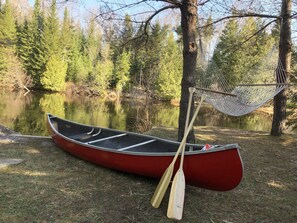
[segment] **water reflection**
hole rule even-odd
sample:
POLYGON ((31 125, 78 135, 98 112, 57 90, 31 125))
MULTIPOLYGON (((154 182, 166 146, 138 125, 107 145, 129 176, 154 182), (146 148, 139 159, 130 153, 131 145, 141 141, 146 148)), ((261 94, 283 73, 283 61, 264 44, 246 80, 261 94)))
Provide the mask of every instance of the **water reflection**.
MULTIPOLYGON (((51 113, 57 116, 78 122, 93 125, 137 132, 146 132, 154 126, 178 127, 179 108, 166 103, 153 103, 150 101, 124 100, 120 101, 108 101, 96 98, 78 97, 68 97, 62 94, 57 93, 53 94, 30 93, 25 96, 22 94, 2 92, 0 95, 0 124, 1 124, 23 134, 42 135, 47 135, 45 123, 45 113, 51 113)), ((194 125, 207 126, 216 126, 251 130, 270 131, 271 125, 271 116, 269 115, 255 113, 240 117, 235 117, 227 116, 209 107, 203 107, 194 125)))

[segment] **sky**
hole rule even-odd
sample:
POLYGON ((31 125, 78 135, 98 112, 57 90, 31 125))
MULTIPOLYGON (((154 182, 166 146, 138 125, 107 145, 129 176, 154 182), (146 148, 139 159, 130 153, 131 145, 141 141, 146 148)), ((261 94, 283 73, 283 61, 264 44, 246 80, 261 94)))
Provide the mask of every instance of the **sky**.
MULTIPOLYGON (((104 0, 57 0, 57 5, 60 17, 62 18, 65 5, 70 12, 71 16, 84 27, 89 23, 91 15, 96 15, 100 14, 100 5, 102 7, 107 5, 114 9, 118 9, 114 12, 123 19, 126 13, 134 17, 131 19, 137 21, 142 21, 148 16, 148 12, 152 13, 157 9, 161 8, 165 3, 155 0, 104 0), (135 3, 143 1, 143 4, 135 4, 135 3)), ((214 19, 223 17, 227 15, 226 13, 230 13, 230 5, 233 5, 240 9, 240 7, 261 13, 275 15, 279 15, 281 0, 252 0, 211 0, 202 7, 198 7, 198 16, 200 20, 202 16, 206 17, 211 14, 214 19)), ((170 24, 175 27, 180 24, 179 10, 171 11, 173 10, 167 10, 154 19, 157 20, 162 24, 170 24)), ((296 30, 294 21, 293 23, 292 21, 293 41, 297 39, 294 31, 296 30)), ((226 20, 225 21, 217 24, 218 27, 223 28, 226 20)), ((29 0, 30 5, 33 6, 35 1, 33 0, 29 0)), ((51 2, 51 0, 44 0, 47 2, 51 2)))
MULTIPOLYGON (((114 9, 116 9, 115 13, 123 18, 127 13, 131 16, 133 16, 135 21, 143 21, 146 17, 157 9, 161 7, 164 3, 156 1, 147 1, 140 4, 134 4, 143 0, 107 0, 104 2, 108 2, 108 5, 114 9)), ((98 15, 100 12, 100 7, 106 6, 103 1, 91 0, 67 0, 69 1, 61 0, 57 0, 57 6, 60 16, 64 15, 63 14, 64 8, 66 6, 70 12, 71 16, 75 19, 79 20, 84 27, 84 23, 88 23, 91 15, 98 15)), ((178 13, 171 10, 167 10, 169 11, 164 12, 155 18, 161 23, 163 23, 176 25, 176 23, 179 23, 179 18, 178 13)), ((29 3, 33 8, 35 0, 29 0, 29 3)), ((46 2, 50 2, 50 0, 46 0, 46 2)))

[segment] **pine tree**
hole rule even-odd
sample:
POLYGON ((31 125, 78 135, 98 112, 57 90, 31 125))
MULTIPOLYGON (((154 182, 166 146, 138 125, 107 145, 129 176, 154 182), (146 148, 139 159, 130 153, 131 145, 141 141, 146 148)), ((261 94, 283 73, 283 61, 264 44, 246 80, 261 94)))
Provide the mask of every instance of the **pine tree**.
MULTIPOLYGON (((260 24, 253 18, 247 18, 241 28, 235 20, 230 20, 223 31, 223 34, 215 50, 214 55, 214 60, 220 69, 222 73, 231 84, 240 83, 243 78, 253 69, 257 69, 261 66, 262 58, 265 57, 272 48, 273 44, 273 38, 266 33, 265 32, 259 33, 255 37, 255 33, 261 28, 260 24), (252 37, 255 38, 248 39, 252 37)), ((253 79, 255 82, 263 77, 257 73, 253 79)))
POLYGON ((60 46, 59 38, 60 40, 59 21, 57 15, 56 0, 52 0, 49 16, 46 20, 46 25, 44 31, 44 37, 46 45, 46 53, 47 51, 46 59, 47 63, 46 64, 46 69, 44 73, 42 73, 40 82, 41 82, 43 88, 47 90, 56 91, 63 90, 64 88, 66 76, 67 68, 67 64, 62 55, 63 50, 60 46))
POLYGON ((141 34, 144 32, 144 26, 145 25, 141 24, 136 33, 135 36, 139 37, 137 38, 131 42, 132 48, 132 55, 133 55, 130 72, 131 79, 131 83, 135 85, 139 85, 141 86, 143 82, 143 73, 145 66, 146 68, 146 63, 145 59, 147 58, 146 53, 145 45, 146 41, 145 37, 141 34))
POLYGON ((237 21, 233 19, 229 20, 224 29, 222 35, 218 44, 215 49, 213 58, 214 62, 220 69, 225 78, 231 83, 235 84, 237 79, 237 74, 235 68, 237 64, 238 66, 238 61, 239 57, 238 56, 240 41, 241 41, 238 35, 239 29, 237 21))
POLYGON ((133 50, 130 48, 132 47, 130 41, 132 40, 134 31, 133 25, 131 19, 131 17, 127 14, 126 13, 125 18, 121 38, 120 42, 121 41, 122 48, 124 48, 124 49, 129 51, 133 50))
POLYGON ((168 36, 166 46, 162 49, 162 57, 160 58, 159 69, 159 75, 157 79, 157 90, 158 96, 167 99, 172 99, 180 97, 180 87, 182 75, 182 55, 179 49, 178 45, 174 39, 173 33, 170 33, 169 38, 168 36))
POLYGON ((1 7, 0 14, 0 82, 2 82, 2 84, 6 85, 10 84, 10 83, 13 78, 11 77, 10 76, 8 68, 13 65, 14 64, 12 64, 15 58, 15 54, 16 32, 16 27, 15 22, 16 22, 12 12, 12 7, 9 1, 7 0, 4 5, 4 6, 1 7))
POLYGON ((119 94, 129 86, 130 76, 130 70, 131 64, 130 60, 131 54, 128 52, 124 51, 118 58, 115 64, 114 70, 114 74, 115 74, 117 80, 116 85, 116 89, 118 94, 119 94))
POLYGON ((148 41, 148 42, 145 47, 145 63, 143 71, 144 75, 143 81, 146 87, 146 89, 150 90, 154 90, 156 78, 160 75, 159 66, 160 60, 162 57, 162 50, 164 47, 166 43, 166 37, 168 34, 168 26, 166 26, 162 27, 157 21, 157 23, 153 25, 150 34, 148 41))
POLYGON ((24 24, 18 26, 18 34, 17 47, 17 51, 18 55, 21 60, 24 67, 29 74, 32 50, 32 46, 34 45, 34 37, 32 28, 32 24, 29 23, 28 20, 25 20, 24 24))
MULTIPOLYGON (((81 50, 82 46, 81 45, 81 35, 80 30, 75 29, 72 25, 70 31, 71 37, 70 35, 71 42, 71 46, 69 50, 67 51, 68 53, 68 67, 66 76, 66 80, 69 81, 77 82, 81 79, 85 79, 84 78, 80 78, 82 63, 82 54, 81 50)), ((63 35, 63 30, 62 33, 63 35)), ((85 76, 87 75, 82 75, 85 76)))
POLYGON ((203 30, 203 37, 207 39, 205 40, 209 40, 208 41, 212 38, 214 33, 214 29, 213 25, 211 25, 213 22, 212 16, 210 15, 207 20, 205 24, 203 24, 207 27, 203 30))
POLYGON ((86 43, 87 47, 87 54, 93 66, 94 65, 95 65, 98 60, 98 54, 100 47, 100 37, 97 32, 95 27, 95 23, 94 19, 91 19, 88 29, 87 34, 87 39, 86 43))
POLYGON ((95 22, 94 19, 91 19, 89 26, 87 30, 86 42, 85 43, 85 49, 84 47, 85 53, 83 56, 84 61, 84 65, 86 69, 88 72, 87 78, 86 82, 87 81, 89 85, 94 85, 95 83, 94 84, 96 77, 96 66, 98 62, 99 58, 99 53, 101 37, 98 33, 98 31, 95 26, 95 22))
POLYGON ((51 4, 50 9, 49 15, 46 20, 44 30, 44 37, 46 45, 47 55, 48 59, 49 58, 53 55, 57 55, 61 56, 62 52, 62 50, 59 44, 60 35, 59 28, 59 20, 57 15, 56 0, 52 0, 51 4))
POLYGON ((0 81, 2 80, 4 76, 7 69, 7 63, 5 55, 5 52, 3 46, 2 47, 0 43, 0 81))
POLYGON ((44 19, 44 15, 41 11, 40 1, 36 0, 35 3, 34 7, 32 23, 29 24, 29 32, 31 31, 33 35, 33 41, 28 43, 33 45, 29 45, 31 49, 30 60, 27 70, 28 74, 33 78, 33 84, 34 84, 36 88, 41 88, 40 78, 44 71, 45 71, 45 67, 47 60, 47 53, 44 35, 44 19))
POLYGON ((64 13, 63 22, 61 31, 60 42, 60 47, 62 50, 62 59, 68 61, 69 58, 71 53, 71 49, 73 48, 74 42, 74 31, 72 26, 71 21, 69 17, 68 10, 69 9, 65 8, 64 13))
POLYGON ((76 72, 74 75, 74 81, 78 83, 86 83, 87 81, 88 76, 92 71, 93 67, 88 55, 87 40, 83 30, 82 29, 77 31, 77 34, 75 34, 76 44, 74 48, 71 64, 71 67, 73 64, 73 69, 74 67, 76 72))
POLYGON ((44 89, 52 91, 59 91, 64 90, 67 67, 67 63, 65 61, 61 61, 61 59, 60 55, 55 55, 54 53, 49 59, 46 65, 46 69, 41 78, 41 83, 44 89))
POLYGON ((0 39, 2 44, 5 44, 11 46, 15 44, 16 38, 16 21, 13 14, 12 9, 12 7, 9 1, 10 0, 7 0, 3 7, 3 8, 0 13, 0 39))
POLYGON ((97 87, 97 90, 102 93, 107 90, 110 80, 112 76, 113 68, 113 64, 111 59, 110 58, 110 48, 108 44, 106 42, 102 47, 100 53, 101 57, 99 61, 98 61, 94 71, 95 73, 95 78, 94 83, 97 87))

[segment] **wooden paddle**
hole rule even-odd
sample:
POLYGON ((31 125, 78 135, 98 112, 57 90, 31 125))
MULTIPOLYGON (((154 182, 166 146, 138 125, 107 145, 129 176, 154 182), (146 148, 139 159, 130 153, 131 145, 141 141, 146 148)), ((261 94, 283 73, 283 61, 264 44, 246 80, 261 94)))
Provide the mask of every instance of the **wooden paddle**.
MULTIPOLYGON (((183 212, 184 199, 185 193, 185 178, 183 170, 183 164, 184 158, 185 146, 183 146, 182 149, 180 161, 180 165, 179 169, 174 177, 172 184, 167 212, 167 217, 172 219, 181 220, 183 212)), ((204 101, 205 97, 203 95, 197 109, 199 112, 202 102, 204 101)))
POLYGON ((172 177, 173 171, 174 169, 174 165, 178 156, 181 151, 181 150, 186 142, 187 137, 192 128, 193 125, 196 117, 197 116, 201 106, 202 102, 201 100, 201 102, 197 108, 187 129, 182 140, 178 149, 173 159, 173 160, 164 173, 157 187, 151 200, 151 203, 153 207, 158 208, 164 196, 169 184, 172 177))

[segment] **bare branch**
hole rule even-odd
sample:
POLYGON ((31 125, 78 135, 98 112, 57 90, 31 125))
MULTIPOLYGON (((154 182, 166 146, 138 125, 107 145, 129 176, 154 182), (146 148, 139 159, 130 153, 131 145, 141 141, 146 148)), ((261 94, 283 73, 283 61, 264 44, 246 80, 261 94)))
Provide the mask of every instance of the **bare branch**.
POLYGON ((268 23, 256 32, 253 34, 248 38, 239 45, 241 45, 245 44, 247 42, 264 30, 270 25, 278 20, 279 19, 274 19, 276 20, 273 20, 268 23))
POLYGON ((175 9, 180 7, 176 5, 168 5, 170 6, 166 6, 158 10, 154 13, 146 20, 144 28, 144 31, 147 32, 147 30, 148 26, 153 18, 157 15, 163 11, 170 9, 175 9))
POLYGON ((198 3, 198 6, 203 6, 210 1, 212 0, 206 0, 200 3, 198 3))
POLYGON ((139 4, 147 2, 147 0, 140 0, 142 1, 134 2, 135 3, 121 5, 121 6, 115 9, 111 9, 109 6, 109 3, 105 1, 102 1, 100 2, 104 3, 109 10, 109 11, 101 13, 97 15, 96 15, 95 19, 99 17, 102 17, 104 15, 117 12, 118 11, 125 9, 130 8, 139 4))
POLYGON ((279 16, 269 15, 265 14, 249 13, 241 13, 243 14, 233 15, 227 16, 219 19, 211 23, 207 24, 203 26, 199 26, 198 28, 205 28, 209 26, 211 26, 215 24, 223 21, 226 20, 234 18, 238 18, 251 17, 266 18, 281 19, 281 17, 279 16))
POLYGON ((123 46, 124 46, 130 42, 134 41, 135 40, 139 39, 145 36, 149 36, 148 31, 148 27, 153 18, 159 14, 160 13, 166 10, 171 9, 175 9, 180 7, 176 5, 168 5, 170 6, 166 6, 154 12, 145 22, 144 28, 144 32, 140 35, 128 40, 124 43, 123 42, 123 46))
POLYGON ((178 6, 181 6, 181 2, 176 0, 161 0, 161 1, 171 4, 178 6))

